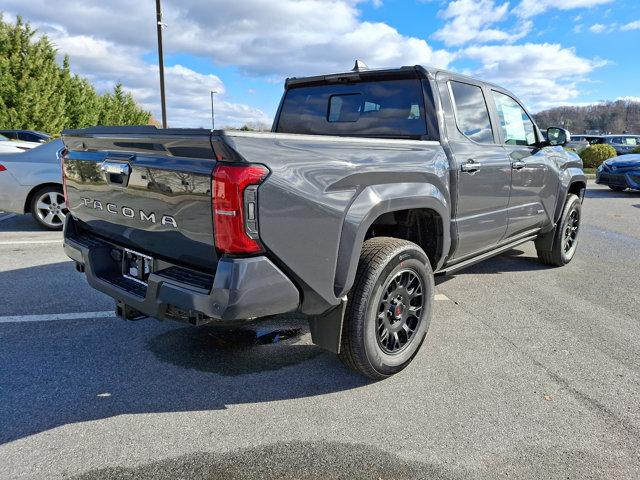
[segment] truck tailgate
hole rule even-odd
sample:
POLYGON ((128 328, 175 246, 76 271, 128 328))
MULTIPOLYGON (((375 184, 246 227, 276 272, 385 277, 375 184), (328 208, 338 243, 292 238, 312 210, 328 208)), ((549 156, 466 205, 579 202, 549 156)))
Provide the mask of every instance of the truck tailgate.
POLYGON ((185 130, 157 131, 151 136, 147 127, 140 127, 140 133, 128 126, 125 133, 119 134, 117 127, 102 131, 98 129, 65 132, 64 139, 67 150, 64 163, 68 208, 81 227, 94 234, 141 253, 205 270, 214 271, 217 263, 213 229, 211 189, 211 175, 216 162, 208 130, 185 130))

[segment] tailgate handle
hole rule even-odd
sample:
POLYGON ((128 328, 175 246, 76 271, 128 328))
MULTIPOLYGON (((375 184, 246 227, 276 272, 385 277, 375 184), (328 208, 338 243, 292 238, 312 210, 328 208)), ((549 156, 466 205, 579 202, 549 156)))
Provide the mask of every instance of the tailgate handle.
POLYGON ((114 184, 119 184, 123 186, 127 186, 131 168, 129 164, 124 162, 108 161, 109 160, 102 162, 100 169, 105 175, 107 182, 114 184))

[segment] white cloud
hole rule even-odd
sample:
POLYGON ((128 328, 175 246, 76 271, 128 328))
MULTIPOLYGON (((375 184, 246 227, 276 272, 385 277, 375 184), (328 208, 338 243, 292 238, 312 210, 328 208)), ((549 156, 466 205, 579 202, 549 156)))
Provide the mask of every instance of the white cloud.
MULTIPOLYGON (((279 83, 286 77, 349 70, 356 58, 364 59, 371 68, 404 65, 424 64, 446 67, 455 56, 444 50, 435 50, 423 39, 404 35, 385 23, 362 21, 358 6, 363 0, 164 0, 163 22, 167 24, 164 34, 165 55, 187 54, 209 60, 212 66, 233 66, 248 75, 279 83)), ((73 70, 90 77, 102 89, 119 81, 158 117, 156 90, 157 74, 155 65, 156 25, 154 2, 137 2, 134 8, 129 0, 62 0, 54 2, 47 0, 0 0, 0 9, 12 15, 19 14, 52 37, 62 53, 70 54, 73 70)), ((202 74, 182 67, 167 71, 167 89, 169 117, 178 125, 199 123, 209 115, 209 91, 212 84, 224 88, 218 77, 202 74), (190 114, 187 105, 195 109, 190 114)), ((220 105, 216 110, 222 116, 221 123, 240 123, 246 120, 264 121, 267 115, 246 105, 225 102, 220 95, 220 105)), ((382 4, 379 0, 370 0, 374 6, 382 4)))
MULTIPOLYGON (((434 36, 449 45, 462 47, 455 52, 434 48, 423 39, 407 36, 385 23, 363 21, 358 8, 364 0, 164 0, 164 21, 168 26, 164 33, 166 55, 186 54, 210 61, 212 67, 229 65, 252 77, 251 87, 257 88, 257 80, 280 83, 284 77, 349 70, 356 58, 363 59, 372 68, 416 64, 446 67, 458 57, 479 64, 472 73, 510 88, 536 106, 572 100, 579 95, 578 85, 595 69, 604 62, 579 57, 574 50, 555 44, 511 44, 531 32, 532 22, 528 18, 550 8, 568 9, 606 3, 610 0, 569 0, 554 3, 549 0, 522 0, 516 8, 500 0, 457 0, 451 2, 439 13, 445 24, 434 36)), ((70 54, 74 70, 91 78, 100 89, 108 89, 118 81, 158 118, 155 13, 153 2, 139 3, 132 9, 130 0, 64 0, 53 2, 46 0, 0 0, 0 10, 22 15, 51 36, 62 52, 70 54)), ((242 103, 233 103, 228 97, 224 83, 215 75, 206 75, 180 64, 166 70, 169 119, 173 126, 208 126, 210 121, 209 92, 216 89, 216 123, 238 125, 248 122, 269 122, 268 114, 242 103)), ((255 96, 246 89, 246 100, 255 96)))
MULTIPOLYGON (((83 35, 71 36, 60 30, 52 30, 48 33, 61 51, 73 54, 72 66, 74 71, 90 79, 99 90, 109 90, 118 82, 122 83, 126 91, 131 92, 143 108, 153 111, 155 119, 161 118, 159 108, 158 73, 157 65, 142 60, 143 49, 139 48, 124 49, 112 42, 83 35)), ((231 102, 225 99, 226 88, 220 78, 215 75, 199 73, 181 65, 174 65, 165 68, 165 79, 167 98, 167 107, 170 126, 179 127, 189 126, 196 127, 207 127, 211 124, 210 111, 210 90, 215 91, 216 120, 219 125, 241 125, 248 122, 257 122, 270 123, 270 118, 263 111, 245 105, 231 102)))
POLYGON ((494 0, 457 0, 449 3, 446 9, 440 11, 439 16, 448 22, 434 34, 433 38, 441 40, 448 46, 457 46, 472 42, 486 43, 491 42, 504 42, 511 43, 527 35, 533 26, 529 21, 521 22, 511 31, 501 30, 491 26, 504 21, 508 18, 509 2, 498 5, 494 0))
MULTIPOLYGON (((192 0, 165 0, 163 21, 167 24, 164 34, 165 54, 188 54, 208 59, 213 65, 231 65, 249 75, 261 77, 280 83, 284 77, 349 70, 356 58, 364 59, 371 68, 404 65, 425 64, 446 67, 454 57, 450 52, 432 49, 425 40, 403 35, 386 23, 362 21, 357 7, 363 0, 192 0)), ((48 0, 0 0, 0 9, 12 15, 20 14, 50 36, 63 53, 69 54, 75 71, 91 78, 99 88, 107 88, 119 81, 158 117, 157 84, 155 10, 153 2, 138 3, 133 9, 130 0, 68 0, 52 2, 48 0)), ((169 115, 175 125, 201 123, 209 114, 209 91, 213 84, 220 92, 225 90, 220 78, 177 66, 167 70, 166 82, 169 115)), ((222 124, 269 120, 264 113, 245 105, 226 102, 220 94, 220 105, 216 110, 220 114, 222 124)), ((378 7, 382 2, 372 0, 378 7)))
POLYGON ((640 103, 640 96, 621 96, 623 97, 618 97, 614 100, 616 101, 635 102, 640 103))
MULTIPOLYGON (((420 63, 445 66, 453 59, 447 51, 434 50, 422 39, 403 35, 387 24, 362 21, 358 6, 363 0, 164 0, 164 21, 167 25, 164 36, 166 53, 188 53, 204 57, 219 65, 234 65, 253 75, 274 75, 281 77, 349 69, 355 58, 362 58, 372 67, 381 67, 420 63)), ((107 3, 100 0, 68 0, 52 2, 48 0, 0 0, 0 9, 23 14, 27 18, 40 24, 61 25, 72 35, 85 35, 111 39, 123 45, 143 48, 150 51, 155 50, 155 10, 153 2, 139 3, 132 9, 130 0, 111 0, 107 3)))
POLYGON ((169 49, 188 52, 212 58, 216 63, 236 65, 249 74, 285 76, 342 71, 350 68, 356 58, 364 59, 372 68, 422 63, 446 66, 453 58, 448 52, 433 50, 424 40, 400 34, 396 29, 384 23, 363 22, 360 18, 356 0, 282 0, 275 2, 268 0, 220 0, 213 2, 202 0, 191 0, 167 10, 167 23, 177 26, 167 42, 169 49))
POLYGON ((637 30, 640 29, 640 20, 637 20, 623 25, 619 28, 623 31, 637 30))
POLYGON ((472 72, 479 77, 509 88, 517 95, 523 97, 532 108, 542 108, 552 104, 565 103, 577 97, 579 93, 578 84, 584 81, 590 72, 606 64, 603 60, 587 59, 578 56, 572 48, 564 48, 558 44, 536 44, 528 43, 521 45, 477 46, 467 47, 461 52, 461 56, 478 62, 481 66, 472 72))
POLYGON ((614 1, 612 0, 523 0, 514 8, 514 13, 523 18, 529 18, 541 14, 550 9, 569 10, 579 8, 585 9, 600 5, 611 3, 614 1))
POLYGON ((601 33, 610 33, 614 31, 614 30, 618 28, 618 24, 614 22, 614 23, 603 24, 597 23, 590 26, 589 29, 592 33, 600 34, 601 33))

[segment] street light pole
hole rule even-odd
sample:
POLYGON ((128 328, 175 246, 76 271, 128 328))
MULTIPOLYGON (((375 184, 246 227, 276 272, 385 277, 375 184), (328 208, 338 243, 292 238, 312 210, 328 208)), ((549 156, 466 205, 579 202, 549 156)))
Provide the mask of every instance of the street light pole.
POLYGON ((164 73, 163 48, 162 41, 162 31, 163 25, 162 21, 161 0, 156 0, 157 33, 158 46, 159 66, 160 87, 160 91, 162 115, 162 124, 163 128, 167 128, 167 118, 165 94, 164 73))

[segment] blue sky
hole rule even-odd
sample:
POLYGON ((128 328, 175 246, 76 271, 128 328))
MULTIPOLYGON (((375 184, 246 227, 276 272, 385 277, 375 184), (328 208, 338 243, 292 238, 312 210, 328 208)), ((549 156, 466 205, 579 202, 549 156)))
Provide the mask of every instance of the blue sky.
MULTIPOLYGON (((217 125, 240 125, 246 122, 268 123, 275 113, 285 77, 349 70, 357 57, 376 68, 420 63, 444 67, 490 80, 510 88, 535 111, 555 105, 582 104, 625 97, 640 97, 640 62, 637 51, 640 41, 640 2, 636 0, 468 0, 279 0, 163 0, 169 117, 171 126, 209 126, 209 90, 216 90, 217 125)), ((73 71, 89 77, 100 89, 109 89, 115 82, 122 82, 137 100, 159 117, 153 1, 135 4, 127 0, 62 0, 55 2, 44 0, 0 0, 0 9, 9 21, 19 14, 49 36, 62 53, 70 54, 73 71)))

